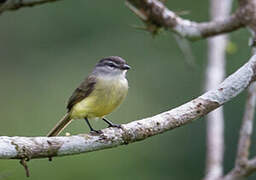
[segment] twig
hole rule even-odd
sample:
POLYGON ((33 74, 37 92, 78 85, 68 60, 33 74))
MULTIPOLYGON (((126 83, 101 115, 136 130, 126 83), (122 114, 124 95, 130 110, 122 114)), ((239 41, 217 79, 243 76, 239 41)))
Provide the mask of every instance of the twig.
POLYGON ((60 1, 58 0, 2 0, 0 3, 0 14, 5 11, 10 10, 16 10, 23 7, 31 7, 37 5, 44 4, 46 3, 60 1))
POLYGON ((30 177, 30 174, 29 169, 27 165, 26 161, 23 157, 20 161, 20 164, 24 167, 26 174, 27 177, 30 177))

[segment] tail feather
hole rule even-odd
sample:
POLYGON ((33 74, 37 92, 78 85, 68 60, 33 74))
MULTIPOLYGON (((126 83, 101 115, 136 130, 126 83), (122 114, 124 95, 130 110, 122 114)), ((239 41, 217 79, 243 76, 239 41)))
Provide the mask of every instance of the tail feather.
POLYGON ((63 131, 64 129, 71 121, 72 120, 69 113, 66 113, 64 116, 55 126, 47 135, 47 137, 56 136, 61 133, 62 129, 63 131))

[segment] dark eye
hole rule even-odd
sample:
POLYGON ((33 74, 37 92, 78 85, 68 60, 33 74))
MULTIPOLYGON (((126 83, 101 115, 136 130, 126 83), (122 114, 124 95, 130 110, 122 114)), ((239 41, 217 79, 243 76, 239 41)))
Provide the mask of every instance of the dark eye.
POLYGON ((109 66, 115 68, 113 67, 117 67, 117 65, 113 63, 109 62, 111 63, 106 64, 109 66))

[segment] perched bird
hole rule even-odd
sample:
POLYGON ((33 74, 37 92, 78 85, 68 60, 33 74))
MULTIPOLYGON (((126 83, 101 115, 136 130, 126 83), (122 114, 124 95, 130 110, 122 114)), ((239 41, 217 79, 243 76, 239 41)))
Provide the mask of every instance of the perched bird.
POLYGON ((120 125, 114 124, 105 118, 104 116, 110 113, 119 106, 126 96, 128 91, 128 82, 126 78, 126 73, 130 68, 126 61, 120 57, 116 56, 111 56, 102 59, 98 62, 93 70, 85 80, 77 87, 68 101, 67 107, 68 111, 64 116, 52 130, 48 133, 48 137, 52 136, 56 136, 70 123, 72 119, 84 119, 88 125, 91 131, 95 133, 101 133, 101 131, 93 129, 88 120, 101 119, 107 123, 111 127, 120 127, 120 125))

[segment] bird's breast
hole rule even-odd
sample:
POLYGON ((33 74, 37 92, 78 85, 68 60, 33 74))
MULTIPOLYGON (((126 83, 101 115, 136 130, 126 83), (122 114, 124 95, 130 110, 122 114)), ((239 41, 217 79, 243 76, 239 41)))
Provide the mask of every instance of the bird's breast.
POLYGON ((94 89, 90 95, 83 100, 76 104, 73 108, 72 113, 75 118, 82 118, 86 117, 91 118, 98 117, 102 117, 110 113, 116 108, 119 106, 126 96, 127 95, 128 87, 128 83, 125 77, 121 76, 119 77, 103 77, 97 78, 97 81, 95 85, 94 89))

